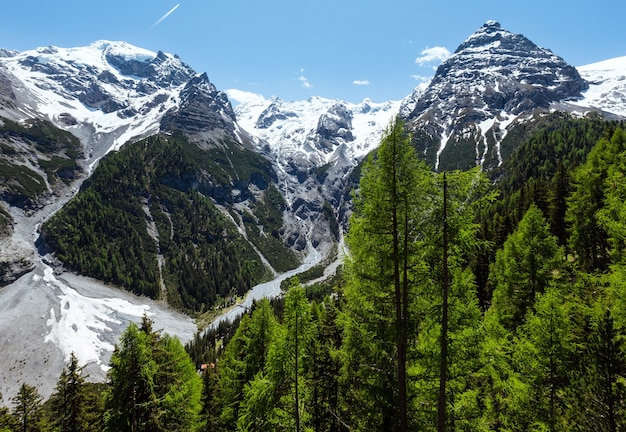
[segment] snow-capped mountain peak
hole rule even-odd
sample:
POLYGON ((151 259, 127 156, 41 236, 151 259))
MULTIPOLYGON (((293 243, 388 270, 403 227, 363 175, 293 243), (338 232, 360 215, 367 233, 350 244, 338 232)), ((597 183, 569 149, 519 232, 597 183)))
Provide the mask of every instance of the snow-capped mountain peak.
POLYGON ((47 47, 21 52, 4 52, 4 56, 0 56, 0 79, 11 83, 11 95, 0 100, 0 115, 18 120, 26 116, 44 116, 54 124, 73 133, 85 142, 92 164, 109 151, 118 148, 128 141, 157 132, 162 118, 166 112, 177 107, 179 94, 189 80, 196 76, 195 72, 174 55, 146 50, 124 42, 114 42, 101 40, 84 47, 72 48, 47 47))
POLYGON ((547 49, 539 47, 522 35, 512 33, 504 29, 495 21, 488 21, 458 47, 454 54, 439 66, 434 77, 424 92, 418 92, 404 102, 401 111, 412 129, 421 131, 425 135, 427 144, 421 149, 426 158, 438 169, 443 160, 444 168, 465 168, 471 165, 498 164, 502 159, 498 146, 506 133, 508 124, 518 116, 538 108, 548 109, 553 102, 582 98, 582 92, 588 87, 575 68, 547 49), (460 166, 452 153, 474 154, 472 163, 463 162, 460 166))
POLYGON ((365 99, 357 104, 314 96, 306 100, 287 102, 275 97, 267 99, 260 95, 236 90, 227 90, 228 97, 240 103, 234 108, 238 123, 249 132, 259 138, 258 145, 268 147, 272 153, 283 159, 307 159, 312 166, 323 165, 335 159, 338 148, 342 147, 344 152, 354 163, 378 146, 381 134, 398 112, 400 101, 393 101, 378 103, 365 99))

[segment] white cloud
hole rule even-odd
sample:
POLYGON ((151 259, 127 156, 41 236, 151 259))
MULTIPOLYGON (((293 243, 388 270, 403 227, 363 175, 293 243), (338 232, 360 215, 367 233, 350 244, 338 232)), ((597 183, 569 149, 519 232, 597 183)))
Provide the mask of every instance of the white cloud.
POLYGON ((450 51, 444 47, 433 47, 422 50, 421 56, 416 58, 415 63, 421 66, 425 66, 434 63, 438 64, 448 59, 451 55, 450 51))
POLYGON ((412 78, 419 82, 426 82, 431 80, 432 78, 432 76, 416 75, 411 75, 412 78))
POLYGON ((365 86, 370 85, 370 82, 367 80, 354 80, 353 83, 354 85, 361 86, 365 86))
POLYGON ((305 72, 304 68, 301 68, 300 71, 301 76, 297 79, 301 82, 302 87, 306 89, 309 89, 313 87, 313 85, 311 84, 306 76, 304 76, 304 72, 305 72))
POLYGON ((231 102, 236 102, 237 104, 241 104, 245 103, 250 104, 261 104, 265 102, 264 96, 256 93, 235 89, 227 89, 225 91, 228 97, 231 102))

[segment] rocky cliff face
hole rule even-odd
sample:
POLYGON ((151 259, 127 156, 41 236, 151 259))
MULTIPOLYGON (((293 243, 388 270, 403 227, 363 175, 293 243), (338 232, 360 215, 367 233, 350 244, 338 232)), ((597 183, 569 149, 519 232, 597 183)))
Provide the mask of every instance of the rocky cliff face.
POLYGON ((549 50, 539 47, 522 35, 510 33, 494 21, 488 21, 457 48, 454 54, 438 68, 434 77, 423 93, 419 92, 405 101, 401 110, 410 127, 416 134, 418 148, 437 169, 465 168, 479 164, 487 167, 496 165, 502 160, 498 145, 507 133, 507 126, 519 116, 527 114, 536 109, 548 109, 553 102, 582 98, 582 92, 588 88, 587 82, 581 78, 577 70, 549 50))
POLYGON ((265 99, 257 95, 237 95, 241 102, 235 109, 239 124, 255 137, 255 147, 272 161, 279 175, 279 183, 288 204, 286 235, 290 244, 297 248, 305 246, 302 227, 307 231, 313 245, 326 252, 340 235, 338 226, 345 218, 345 191, 354 167, 371 151, 379 145, 381 134, 397 113, 400 102, 375 103, 367 99, 358 104, 316 97, 301 101, 287 102, 277 98, 265 99))

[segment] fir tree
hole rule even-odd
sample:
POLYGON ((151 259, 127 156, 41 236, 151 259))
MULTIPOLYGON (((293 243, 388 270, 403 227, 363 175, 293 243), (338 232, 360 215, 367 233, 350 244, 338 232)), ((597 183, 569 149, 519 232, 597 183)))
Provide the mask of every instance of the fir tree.
POLYGON ((57 382, 56 391, 51 397, 52 423, 62 432, 79 432, 86 430, 86 416, 85 412, 86 404, 85 378, 82 374, 83 367, 78 366, 78 360, 74 353, 71 353, 70 360, 68 364, 64 368, 57 382))
POLYGON ((42 397, 39 393, 36 388, 25 383, 23 383, 20 387, 16 396, 11 399, 14 405, 12 413, 16 423, 16 431, 23 432, 40 432, 40 423, 42 419, 42 397))

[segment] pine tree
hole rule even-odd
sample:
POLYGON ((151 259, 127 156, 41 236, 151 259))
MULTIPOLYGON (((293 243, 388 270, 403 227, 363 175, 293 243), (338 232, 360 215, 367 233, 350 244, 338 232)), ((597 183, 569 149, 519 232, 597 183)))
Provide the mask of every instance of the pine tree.
POLYGON ((589 357, 592 363, 590 369, 593 375, 593 388, 597 389, 593 413, 598 423, 603 423, 607 431, 614 432, 623 429, 626 425, 624 414, 626 410, 626 387, 625 383, 626 375, 626 361, 624 357, 624 351, 623 336, 615 326, 615 321, 610 310, 606 308, 603 314, 600 312, 594 323, 589 347, 590 353, 589 357))
POLYGON ((433 175, 424 163, 419 162, 401 121, 397 118, 387 129, 375 156, 371 156, 364 165, 358 192, 355 198, 355 209, 347 240, 353 258, 347 264, 347 278, 345 291, 346 307, 342 320, 344 329, 344 378, 349 386, 355 386, 352 393, 359 401, 354 404, 364 412, 356 412, 353 421, 360 423, 359 428, 407 431, 408 425, 408 403, 407 380, 408 340, 416 336, 411 330, 415 320, 410 314, 417 275, 424 267, 415 262, 416 239, 421 237, 420 229, 431 209, 426 198, 433 187, 433 175))
MULTIPOLYGON (((567 200, 568 208, 566 216, 566 220, 570 226, 570 247, 576 255, 580 266, 584 271, 606 270, 610 262, 609 252, 610 248, 608 235, 605 227, 611 228, 610 219, 606 213, 603 227, 598 218, 598 214, 605 205, 605 198, 610 165, 614 164, 626 147, 626 137, 622 129, 617 128, 610 139, 606 138, 600 139, 590 152, 585 163, 573 172, 572 176, 573 184, 573 191, 567 200)), ((620 189, 614 190, 618 195, 622 193, 620 189)), ((619 202, 614 202, 619 208, 619 202)), ((616 214, 610 210, 609 213, 616 214)))
POLYGON ((179 339, 165 334, 159 340, 156 348, 153 353, 157 369, 154 382, 157 399, 156 412, 156 419, 159 430, 171 432, 183 432, 195 430, 199 423, 199 415, 201 408, 202 381, 197 373, 194 365, 179 339))
POLYGON ((476 386, 474 390, 474 395, 479 402, 481 409, 480 417, 476 421, 476 430, 489 431, 528 430, 529 426, 528 412, 530 407, 528 399, 528 385, 522 378, 517 366, 513 361, 513 357, 516 347, 513 334, 502 325, 493 311, 489 310, 485 315, 483 323, 486 333, 484 342, 480 345, 480 353, 478 360, 482 366, 476 374, 476 386))
POLYGON ((626 199, 626 155, 623 151, 626 147, 626 132, 618 128, 611 139, 611 146, 615 148, 614 152, 622 151, 614 155, 614 159, 608 161, 609 164, 607 170, 603 193, 604 196, 602 208, 598 209, 597 218, 599 225, 606 231, 608 238, 608 243, 610 246, 611 258, 614 263, 621 262, 626 258, 626 207, 624 203, 626 199))
POLYGON ((153 330, 153 322, 144 315, 141 328, 134 323, 129 324, 122 336, 120 346, 116 348, 112 357, 109 375, 110 386, 105 398, 106 402, 105 422, 107 430, 124 431, 183 431, 194 430, 198 427, 202 384, 194 366, 179 340, 168 335, 162 336, 153 330))
POLYGON ((567 228, 566 221, 567 205, 566 200, 569 193, 569 189, 570 181, 566 170, 563 163, 560 163, 554 176, 551 183, 551 188, 549 196, 549 221, 552 233, 557 237, 559 245, 565 246, 567 242, 567 228))
POLYGON ((305 390, 305 374, 304 365, 307 352, 306 348, 310 342, 313 332, 309 306, 304 290, 296 279, 285 294, 284 322, 275 328, 270 347, 268 351, 265 369, 257 374, 245 387, 237 429, 244 431, 285 430, 302 431, 309 420, 309 414, 304 410, 305 390))
POLYGON ((240 413, 241 404, 244 398, 244 386, 253 380, 257 374, 265 370, 265 365, 267 354, 271 346, 277 324, 271 306, 267 300, 260 300, 250 314, 243 317, 235 334, 226 347, 219 363, 219 393, 221 409, 220 422, 226 430, 235 430, 240 413))
POLYGON ((71 353, 70 360, 66 367, 65 366, 57 382, 56 391, 51 397, 52 423, 59 428, 61 432, 80 432, 86 429, 85 409, 86 402, 85 379, 82 374, 83 367, 78 366, 78 360, 74 353, 71 353))
POLYGON ((204 423, 204 431, 209 432, 216 432, 220 430, 220 425, 219 421, 220 415, 220 406, 218 397, 219 391, 219 382, 216 364, 212 363, 208 364, 202 375, 203 380, 202 403, 202 416, 204 423))
POLYGON ((14 405, 12 413, 16 423, 16 431, 25 432, 40 432, 42 402, 43 398, 39 393, 36 388, 25 383, 23 383, 20 387, 16 396, 11 399, 14 405))
POLYGON ((569 373, 571 369, 574 351, 569 308, 567 303, 556 287, 551 287, 538 297, 534 310, 530 313, 519 337, 515 352, 516 361, 524 379, 528 383, 529 397, 532 409, 527 410, 527 414, 534 423, 534 427, 540 426, 552 432, 566 428, 566 408, 564 395, 569 383, 569 373))
POLYGON ((147 334, 139 329, 135 323, 130 323, 121 337, 120 344, 115 350, 111 358, 111 368, 108 373, 109 383, 109 389, 105 397, 105 420, 106 430, 124 432, 122 431, 136 432, 152 430, 156 430, 156 407, 155 378, 157 365, 152 355, 147 334))
POLYGON ((1 392, 0 395, 0 432, 10 432, 14 430, 15 424, 14 420, 10 413, 9 409, 3 405, 3 397, 1 392))
POLYGON ((328 297, 318 307, 314 305, 313 315, 315 332, 307 349, 307 355, 305 368, 308 372, 308 392, 307 405, 311 418, 311 426, 314 432, 340 432, 343 428, 344 408, 341 403, 342 399, 339 382, 340 376, 340 362, 337 354, 341 345, 341 333, 337 320, 338 312, 337 301, 328 297))
POLYGON ((568 393, 569 419, 580 431, 587 430, 614 432, 624 430, 626 423, 624 415, 626 411, 626 360, 624 356, 623 330, 619 326, 615 317, 620 315, 618 305, 607 303, 607 299, 599 299, 591 309, 588 324, 585 340, 579 343, 578 360, 578 367, 571 375, 572 382, 568 393))
POLYGON ((564 259, 563 251, 559 247, 556 238, 550 233, 548 225, 541 212, 536 206, 531 205, 513 234, 508 237, 502 249, 497 252, 496 260, 491 269, 490 278, 495 287, 492 308, 507 329, 512 330, 523 323, 526 312, 531 308, 535 301, 535 296, 544 292, 549 283, 563 267, 564 259))

